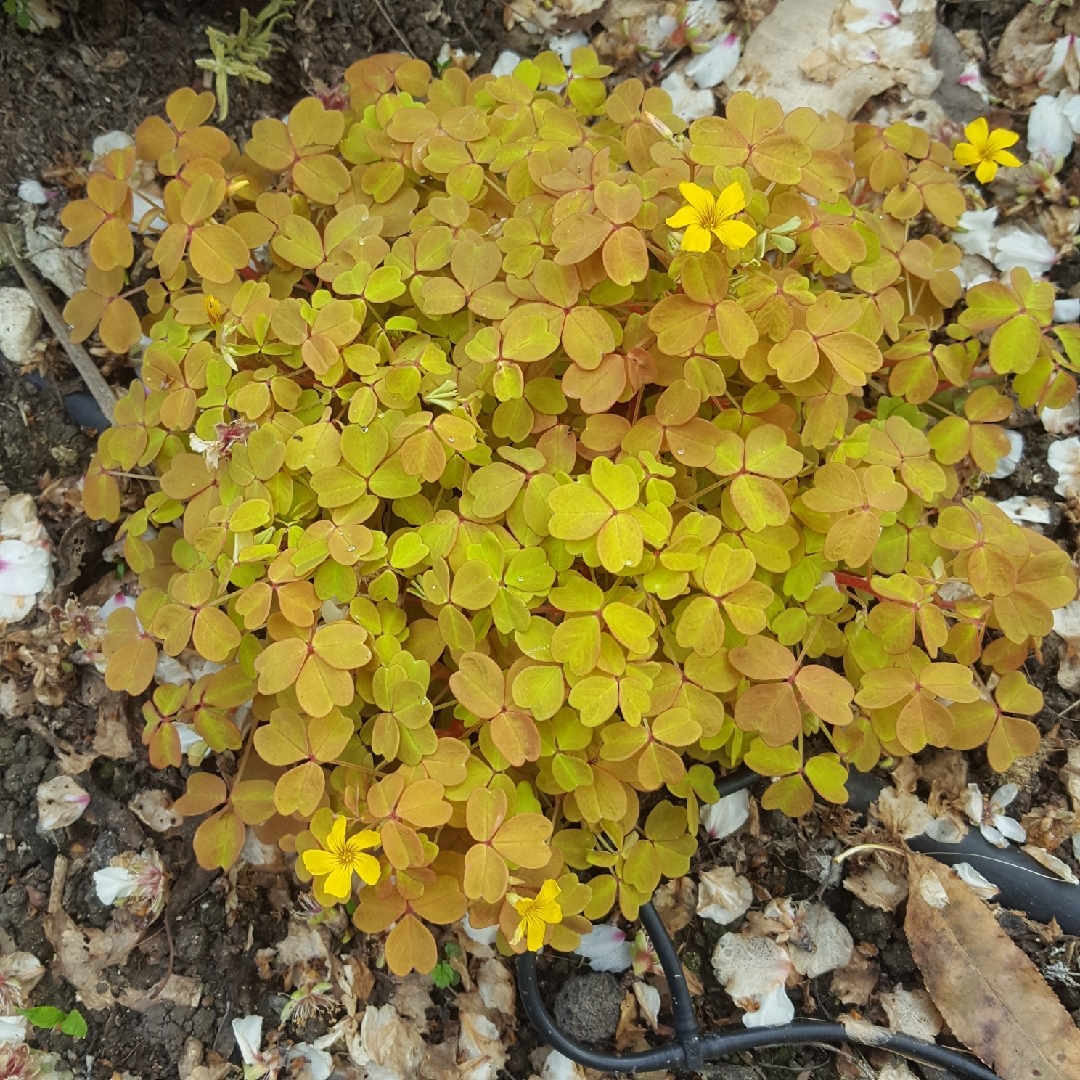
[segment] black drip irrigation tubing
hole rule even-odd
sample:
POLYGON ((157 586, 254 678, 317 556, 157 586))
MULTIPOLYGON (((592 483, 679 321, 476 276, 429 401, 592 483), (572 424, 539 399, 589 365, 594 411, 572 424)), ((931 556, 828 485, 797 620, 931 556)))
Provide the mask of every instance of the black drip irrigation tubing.
MULTIPOLYGON (((853 1025, 850 1030, 839 1023, 802 1020, 782 1025, 704 1035, 698 1026, 689 990, 672 940, 650 900, 639 909, 640 920, 658 956, 671 993, 676 1040, 666 1044, 630 1054, 603 1053, 565 1034, 547 1011, 538 988, 535 953, 525 952, 517 958, 519 991, 526 1014, 545 1042, 568 1058, 585 1067, 601 1071, 630 1073, 664 1068, 698 1070, 706 1063, 737 1052, 778 1045, 855 1043, 878 1047, 969 1080, 998 1080, 998 1075, 963 1053, 947 1047, 869 1025, 853 1025)), ((923 836, 908 840, 911 848, 950 863, 979 860, 1001 890, 1001 900, 1006 906, 1020 908, 1042 922, 1055 916, 1065 933, 1080 934, 1080 905, 1076 886, 1046 876, 1034 861, 1015 849, 998 850, 973 829, 960 844, 944 846, 923 836)), ((883 785, 869 777, 853 777, 851 805, 864 811, 875 798, 883 785)), ((762 778, 748 770, 740 770, 716 783, 722 797, 752 786, 762 778)))

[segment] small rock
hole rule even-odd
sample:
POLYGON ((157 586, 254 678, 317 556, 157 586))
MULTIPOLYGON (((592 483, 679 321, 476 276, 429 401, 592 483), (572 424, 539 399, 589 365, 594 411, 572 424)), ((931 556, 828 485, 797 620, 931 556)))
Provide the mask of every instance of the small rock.
POLYGON ((958 81, 964 74, 969 59, 968 55, 952 32, 944 26, 938 25, 931 44, 929 58, 934 67, 942 72, 942 81, 931 97, 938 103, 951 120, 965 126, 986 112, 987 107, 982 98, 976 91, 958 81))
POLYGON ((574 1038, 587 1042, 594 1042, 609 1039, 614 1035, 619 1022, 622 993, 614 977, 606 973, 594 973, 571 978, 561 987, 555 1000, 554 1013, 556 1021, 564 1032, 574 1038))
POLYGON ((42 328, 42 316, 28 291, 21 288, 0 288, 0 351, 14 364, 25 364, 33 358, 34 346, 42 328))
POLYGON ((188 1080, 193 1070, 202 1063, 204 1050, 202 1043, 194 1038, 188 1038, 185 1043, 178 1065, 180 1080, 188 1080))

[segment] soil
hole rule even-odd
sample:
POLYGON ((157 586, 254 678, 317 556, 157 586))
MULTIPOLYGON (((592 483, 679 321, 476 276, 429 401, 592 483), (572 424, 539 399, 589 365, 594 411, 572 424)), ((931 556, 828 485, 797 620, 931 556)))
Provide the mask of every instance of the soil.
MULTIPOLYGON (((98 992, 142 991, 151 1001, 144 1009, 80 1007, 90 1027, 85 1041, 37 1031, 34 1044, 57 1052, 85 1080, 174 1078, 184 1049, 197 1039, 208 1056, 239 1063, 231 1020, 257 1012, 274 1028, 286 999, 281 973, 261 970, 258 953, 280 943, 302 901, 298 884, 289 874, 244 870, 234 877, 208 875, 195 864, 190 841, 197 819, 159 835, 127 807, 133 796, 149 788, 182 795, 186 780, 178 770, 152 770, 142 746, 136 702, 125 713, 134 752, 125 760, 98 759, 78 780, 92 797, 85 815, 68 829, 46 834, 37 830, 36 788, 59 773, 58 739, 85 750, 93 740, 103 688, 99 677, 65 672, 67 699, 58 709, 39 705, 29 717, 0 728, 0 953, 18 949, 34 953, 48 968, 30 1003, 73 1008, 76 990, 48 963, 55 957, 46 932, 49 911, 58 903, 80 927, 106 930, 114 916, 96 897, 91 875, 119 853, 154 844, 172 878, 171 898, 124 963, 103 970, 98 992), (184 1005, 153 996, 169 974, 194 981, 199 992, 184 1005), (58 856, 68 870, 63 889, 53 896, 58 856)), ((0 202, 22 178, 47 176, 81 161, 93 138, 116 127, 130 131, 179 85, 203 83, 192 61, 207 54, 205 26, 235 29, 241 3, 231 0, 52 0, 63 19, 61 28, 38 37, 16 32, 0 13, 0 202)), ((480 54, 477 70, 489 68, 500 48, 525 44, 505 31, 499 0, 299 0, 297 19, 280 30, 284 49, 265 65, 273 80, 268 86, 232 80, 229 132, 242 141, 259 117, 282 114, 317 82, 334 85, 350 62, 374 52, 408 49, 432 62, 444 42, 480 54)), ((729 864, 748 876, 759 899, 772 895, 821 900, 847 925, 856 941, 875 947, 885 986, 920 985, 899 917, 865 906, 828 873, 837 821, 815 811, 797 824, 777 813, 761 813, 758 830, 701 846, 693 869, 729 864)), ((0 480, 13 491, 40 492, 55 478, 79 476, 92 453, 93 437, 69 405, 78 377, 53 345, 32 373, 20 372, 0 356, 0 480)), ((101 552, 111 538, 61 510, 46 519, 59 555, 58 579, 74 594, 97 588, 111 571, 101 552)), ((699 1017, 705 1028, 737 1023, 737 1012, 713 976, 710 958, 721 933, 739 928, 696 919, 675 936, 684 964, 702 983, 699 1017)), ((701 1071, 710 1080, 837 1076, 839 1057, 819 1046, 774 1049, 701 1071)), ((1049 436, 1029 411, 1013 417, 1025 440, 1025 454, 1014 476, 987 484, 991 498, 1038 494, 1054 505, 1055 474, 1045 465, 1049 436)), ((941 5, 940 21, 951 29, 978 27, 990 49, 1024 0, 952 0, 941 5)), ((1026 672, 1047 698, 1038 726, 1079 734, 1070 699, 1055 681, 1059 643, 1052 636, 1026 672)), ((550 1009, 589 973, 580 957, 545 956, 539 966, 541 990, 550 1009)), ((1022 789, 1012 813, 1064 797, 1057 775, 1061 755, 1017 780, 1022 789)), ((1003 912, 1002 925, 1045 971, 1060 963, 1061 943, 1048 945, 1025 919, 1003 912)), ((536 1035, 521 1013, 505 1074, 520 1079, 535 1071, 536 1035)), ((821 978, 792 993, 799 1013, 829 1018, 844 1010, 821 978)), ((457 1024, 451 991, 434 993, 433 1040, 457 1024)), ((1046 534, 1075 553, 1079 527, 1058 509, 1046 534)), ((287 1038, 312 1040, 329 1026, 326 1014, 283 1026, 287 1038)), ((342 927, 329 927, 331 953, 361 952, 371 943, 343 941, 342 927)), ((1080 1010, 1080 992, 1072 980, 1050 982, 1069 1010, 1080 1010)), ((1080 279, 1080 258, 1055 267, 1055 281, 1067 289, 1080 279)), ((971 780, 992 782, 982 753, 970 754, 971 780)), ((378 971, 369 1003, 385 1003, 393 984, 378 971)), ((0 286, 19 284, 13 271, 0 269, 0 286)), ((619 994, 608 994, 617 1020, 619 994)), ((54 218, 62 198, 42 214, 54 218)))

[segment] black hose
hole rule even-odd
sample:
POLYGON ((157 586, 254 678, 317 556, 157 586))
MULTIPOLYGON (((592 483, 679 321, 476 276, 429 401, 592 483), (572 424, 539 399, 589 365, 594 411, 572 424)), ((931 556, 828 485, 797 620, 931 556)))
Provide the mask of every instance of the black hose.
MULTIPOLYGON (((879 1047, 970 1080, 998 1080, 996 1074, 960 1052, 902 1034, 868 1026, 862 1031, 849 1031, 840 1024, 802 1020, 785 1025, 739 1030, 703 1036, 698 1027, 689 991, 675 947, 651 901, 641 906, 640 918, 661 963, 670 989, 677 1042, 624 1055, 599 1052, 562 1032, 547 1011, 538 989, 535 954, 527 951, 518 958, 519 991, 527 1015, 545 1041, 569 1059, 598 1071, 633 1072, 672 1068, 700 1069, 704 1062, 744 1050, 788 1044, 859 1042, 879 1047)), ((945 845, 924 836, 909 839, 909 847, 951 865, 965 860, 984 867, 1001 890, 1000 899, 1006 906, 1024 910, 1037 920, 1048 922, 1053 916, 1066 934, 1080 934, 1080 906, 1076 886, 1050 877, 1029 857, 1014 848, 998 849, 987 842, 978 831, 971 829, 959 844, 945 845)), ((879 779, 855 774, 849 782, 851 807, 865 811, 885 786, 879 779)), ((747 788, 763 778, 744 767, 718 780, 716 786, 721 798, 747 788)))
POLYGON ((879 1047, 972 1080, 999 1080, 996 1074, 962 1053, 922 1040, 867 1025, 863 1038, 858 1030, 850 1032, 840 1024, 802 1020, 785 1025, 739 1030, 702 1036, 698 1027, 685 980, 673 943, 651 901, 641 906, 640 916, 660 960, 671 991, 678 1041, 630 1054, 614 1054, 597 1051, 561 1031, 545 1007, 539 991, 536 969, 536 953, 526 952, 519 956, 517 964, 519 990, 525 1012, 544 1041, 568 1058, 588 1068, 608 1072, 638 1072, 668 1068, 698 1070, 707 1061, 741 1051, 776 1045, 818 1043, 837 1045, 850 1041, 879 1047))

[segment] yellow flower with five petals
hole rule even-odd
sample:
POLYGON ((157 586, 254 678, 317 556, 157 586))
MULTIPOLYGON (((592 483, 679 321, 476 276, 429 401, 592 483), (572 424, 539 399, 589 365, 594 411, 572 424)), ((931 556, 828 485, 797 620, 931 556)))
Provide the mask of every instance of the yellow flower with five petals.
POLYGON ((330 895, 342 900, 348 899, 352 892, 352 876, 354 872, 368 885, 375 885, 379 880, 381 867, 378 860, 364 851, 379 845, 381 836, 376 832, 366 829, 346 839, 346 818, 339 815, 334 821, 322 849, 313 849, 305 851, 302 856, 304 867, 315 877, 326 877, 322 887, 330 895))
POLYGON ((994 179, 999 165, 1013 169, 1021 166, 1021 161, 1005 149, 1015 144, 1020 137, 1014 132, 1003 129, 990 131, 986 119, 981 117, 965 127, 965 135, 969 142, 958 144, 954 150, 955 161, 962 166, 975 166, 975 176, 980 183, 987 183, 994 179))
POLYGON ((521 918, 511 943, 516 946, 525 937, 528 950, 537 951, 543 946, 547 925, 561 923, 563 916, 561 908, 555 901, 562 892, 556 880, 548 879, 544 883, 535 898, 521 897, 513 893, 507 894, 507 898, 521 918))
POLYGON ((696 184, 684 182, 679 185, 680 191, 688 203, 665 221, 669 227, 685 230, 681 245, 682 249, 691 252, 705 252, 709 250, 714 236, 726 247, 736 250, 743 248, 757 235, 756 230, 747 223, 730 219, 746 208, 746 199, 741 185, 734 182, 725 187, 718 197, 696 184))

